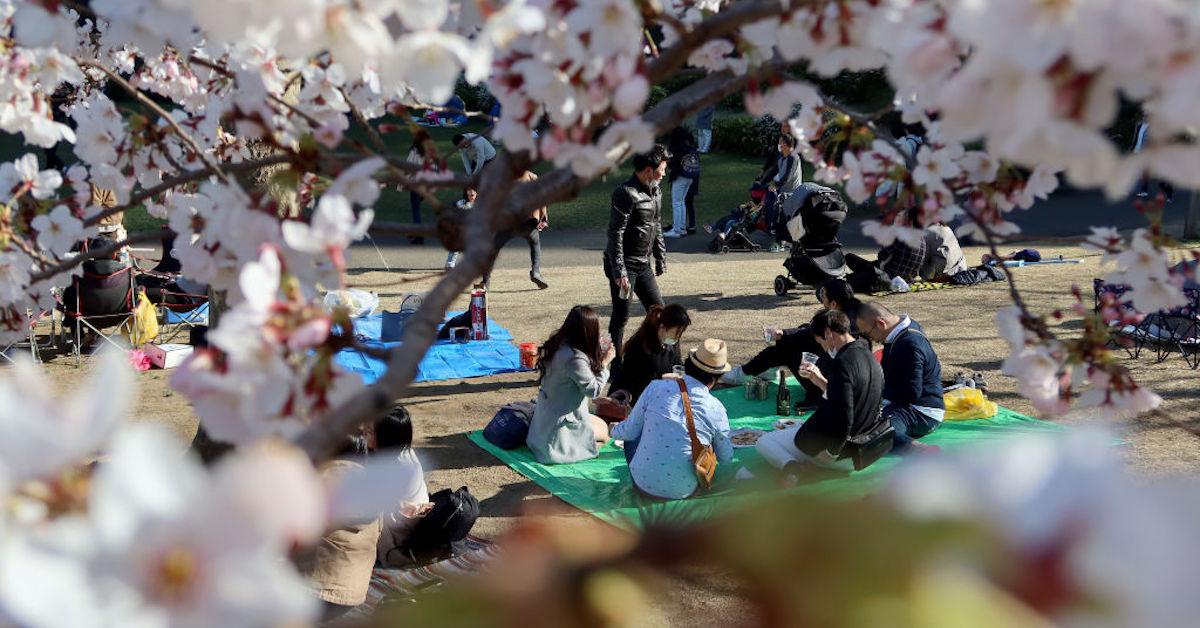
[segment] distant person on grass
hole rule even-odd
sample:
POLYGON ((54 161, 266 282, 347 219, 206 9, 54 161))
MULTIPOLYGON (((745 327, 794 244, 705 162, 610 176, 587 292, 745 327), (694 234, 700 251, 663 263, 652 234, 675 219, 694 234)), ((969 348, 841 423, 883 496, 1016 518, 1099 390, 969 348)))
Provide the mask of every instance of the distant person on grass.
MULTIPOLYGON (((674 376, 652 382, 645 390, 626 420, 612 426, 613 437, 624 441, 625 454, 634 484, 641 492, 653 497, 668 499, 683 499, 693 494, 698 486, 691 450, 691 441, 681 391, 677 380, 674 376)), ((732 444, 729 437, 730 428, 726 408, 709 392, 728 369, 726 342, 716 339, 708 339, 691 352, 684 366, 684 381, 691 407, 696 434, 702 445, 711 445, 719 462, 731 462, 733 455, 732 444)))
POLYGON ((695 232, 695 219, 694 196, 695 190, 699 188, 701 169, 699 155, 695 140, 690 131, 683 127, 678 127, 671 133, 669 146, 670 158, 668 162, 668 177, 671 184, 672 219, 672 228, 664 233, 664 237, 671 238, 683 237, 695 232))
MULTIPOLYGON (((438 168, 436 161, 436 153, 431 136, 425 129, 418 129, 414 134, 405 162, 417 167, 436 172, 438 168)), ((421 224, 421 207, 423 200, 422 196, 415 190, 409 190, 410 207, 414 224, 421 224)), ((412 237, 409 239, 411 244, 419 245, 424 244, 424 237, 412 237)))
MULTIPOLYGON (((479 194, 474 186, 467 186, 463 191, 463 195, 456 203, 456 208, 461 211, 468 211, 472 210, 479 194)), ((447 257, 444 269, 448 271, 455 267, 460 256, 460 251, 449 251, 447 257)))
MULTIPOLYGON (((655 145, 651 151, 633 156, 632 162, 635 173, 612 192, 607 241, 603 256, 603 270, 609 285, 613 307, 608 329, 615 347, 622 346, 624 329, 629 315, 629 299, 635 293, 647 312, 651 306, 663 304, 656 278, 666 271, 666 250, 661 221, 661 191, 659 185, 665 175, 669 154, 663 146, 655 145)), ((614 368, 620 370, 620 359, 614 368)))
POLYGON ((497 153, 493 145, 484 137, 475 133, 466 133, 453 135, 452 142, 458 149, 467 175, 474 176, 489 162, 496 157, 497 153))
POLYGON ((570 463, 597 457, 600 446, 609 440, 607 423, 589 412, 589 401, 601 395, 609 377, 608 367, 616 355, 614 346, 602 347, 598 319, 594 310, 586 306, 575 306, 568 314, 562 326, 554 332, 539 350, 537 364, 539 389, 526 443, 536 459, 543 464, 570 463))

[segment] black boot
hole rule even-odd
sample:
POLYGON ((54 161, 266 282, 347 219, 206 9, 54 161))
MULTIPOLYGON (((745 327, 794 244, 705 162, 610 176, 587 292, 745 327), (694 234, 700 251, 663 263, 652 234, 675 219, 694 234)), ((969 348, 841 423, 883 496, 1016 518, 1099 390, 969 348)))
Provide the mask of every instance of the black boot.
POLYGON ((531 270, 529 276, 531 280, 539 289, 539 290, 548 288, 549 284, 544 280, 540 273, 540 272, 531 270))

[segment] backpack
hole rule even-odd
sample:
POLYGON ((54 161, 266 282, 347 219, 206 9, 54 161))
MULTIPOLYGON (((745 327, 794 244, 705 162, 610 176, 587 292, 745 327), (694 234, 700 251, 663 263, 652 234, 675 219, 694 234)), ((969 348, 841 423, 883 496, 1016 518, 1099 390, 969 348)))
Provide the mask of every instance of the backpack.
POLYGON ((503 406, 494 416, 483 430, 483 438, 497 447, 508 450, 517 448, 525 445, 534 410, 534 404, 530 402, 515 402, 503 406))
POLYGON ((419 565, 449 557, 453 550, 452 545, 465 539, 479 516, 480 508, 478 500, 464 486, 456 490, 444 489, 433 494, 430 499, 433 504, 432 509, 418 521, 402 544, 391 551, 399 551, 404 557, 419 565))

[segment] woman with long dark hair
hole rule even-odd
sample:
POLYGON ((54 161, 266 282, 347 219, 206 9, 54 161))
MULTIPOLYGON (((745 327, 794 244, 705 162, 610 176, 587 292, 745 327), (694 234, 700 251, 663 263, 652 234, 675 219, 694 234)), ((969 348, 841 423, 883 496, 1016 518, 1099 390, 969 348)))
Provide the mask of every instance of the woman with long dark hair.
MULTIPOLYGON (((418 167, 437 169, 435 161, 435 151, 433 147, 433 140, 427 131, 419 128, 413 135, 409 151, 405 161, 418 167)), ((415 190, 410 190, 409 195, 413 224, 421 224, 421 206, 423 199, 415 190)), ((424 243, 424 239, 420 237, 411 237, 410 243, 419 245, 424 243)))
POLYGON ((626 343, 622 352, 622 367, 612 383, 611 391, 624 390, 631 395, 631 403, 635 402, 649 384, 663 375, 672 372, 674 367, 683 364, 678 342, 691 323, 689 314, 683 306, 675 304, 665 306, 653 305, 637 331, 626 343))
POLYGON ((539 349, 537 364, 540 388, 526 443, 537 460, 544 464, 568 463, 597 457, 600 446, 608 440, 607 423, 588 412, 588 400, 600 396, 609 376, 608 367, 616 353, 610 342, 603 347, 598 317, 592 307, 575 306, 568 314, 563 324, 539 349))

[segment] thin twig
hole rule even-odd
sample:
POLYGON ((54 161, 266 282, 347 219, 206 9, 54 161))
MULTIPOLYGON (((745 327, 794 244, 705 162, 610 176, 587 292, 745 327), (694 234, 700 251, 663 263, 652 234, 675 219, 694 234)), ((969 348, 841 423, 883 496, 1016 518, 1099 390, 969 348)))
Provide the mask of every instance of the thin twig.
POLYGON ((82 66, 92 67, 103 72, 112 80, 136 98, 139 102, 148 107, 167 123, 179 138, 190 147, 200 160, 206 164, 224 182, 228 184, 232 181, 221 171, 216 161, 204 150, 200 146, 192 136, 182 129, 176 120, 159 105, 139 90, 135 88, 119 75, 102 64, 87 60, 77 58, 76 63, 82 66))

